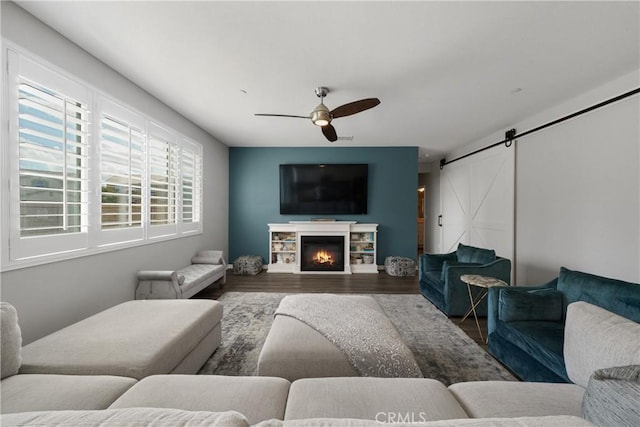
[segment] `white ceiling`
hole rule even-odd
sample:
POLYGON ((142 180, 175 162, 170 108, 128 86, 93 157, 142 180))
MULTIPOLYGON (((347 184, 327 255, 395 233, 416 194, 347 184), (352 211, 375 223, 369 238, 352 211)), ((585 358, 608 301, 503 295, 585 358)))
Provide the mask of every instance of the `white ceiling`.
POLYGON ((104 2, 18 1, 19 5, 229 146, 419 146, 421 154, 438 155, 509 127, 520 120, 640 67, 640 2, 539 2, 434 2, 223 2, 211 1, 189 2, 104 2), (254 113, 308 114, 319 103, 313 89, 321 84, 332 90, 324 102, 331 108, 362 98, 379 97, 381 105, 357 115, 336 119, 333 123, 340 137, 353 136, 353 141, 328 142, 309 120, 290 118, 254 117, 254 113))

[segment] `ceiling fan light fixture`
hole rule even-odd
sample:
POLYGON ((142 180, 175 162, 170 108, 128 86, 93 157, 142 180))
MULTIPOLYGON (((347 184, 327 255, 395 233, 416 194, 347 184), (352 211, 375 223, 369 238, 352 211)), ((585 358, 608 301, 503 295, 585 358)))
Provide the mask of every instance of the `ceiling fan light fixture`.
POLYGON ((311 114, 311 119, 314 124, 321 127, 328 125, 331 121, 331 114, 327 107, 322 103, 315 108, 311 114))

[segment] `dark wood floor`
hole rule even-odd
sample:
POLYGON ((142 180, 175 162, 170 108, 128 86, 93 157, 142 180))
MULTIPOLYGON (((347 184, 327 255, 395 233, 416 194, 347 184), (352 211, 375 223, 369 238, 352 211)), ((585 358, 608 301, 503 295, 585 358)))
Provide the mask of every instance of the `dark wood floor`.
MULTIPOLYGON (((346 293, 369 294, 383 293, 402 294, 418 294, 418 277, 393 277, 382 271, 378 274, 354 274, 350 275, 300 274, 271 273, 263 272, 255 276, 243 276, 227 273, 227 282, 222 289, 215 285, 208 288, 195 296, 198 298, 205 298, 218 299, 223 293, 232 291, 241 292, 325 293, 346 293)), ((486 349, 486 345, 481 339, 472 315, 461 324, 459 318, 452 317, 451 321, 455 323, 469 336, 477 343, 486 349)), ((484 335, 486 332, 486 318, 480 318, 480 325, 484 335)))

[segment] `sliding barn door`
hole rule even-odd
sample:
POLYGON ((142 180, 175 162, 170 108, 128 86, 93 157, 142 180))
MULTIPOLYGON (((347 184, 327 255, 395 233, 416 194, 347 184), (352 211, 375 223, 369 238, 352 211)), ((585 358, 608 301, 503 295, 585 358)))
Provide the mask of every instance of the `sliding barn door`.
POLYGON ((514 266, 514 227, 515 147, 498 146, 448 165, 441 171, 441 205, 442 211, 441 226, 441 251, 446 253, 454 251, 459 243, 480 247, 494 249, 498 255, 510 259, 514 266))

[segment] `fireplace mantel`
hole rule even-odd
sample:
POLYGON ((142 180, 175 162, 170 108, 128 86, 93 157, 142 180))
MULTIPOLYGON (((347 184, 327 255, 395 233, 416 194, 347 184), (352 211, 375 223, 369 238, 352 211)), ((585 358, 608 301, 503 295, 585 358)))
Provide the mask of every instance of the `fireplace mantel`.
POLYGON ((378 224, 361 224, 354 221, 290 221, 289 223, 269 224, 269 240, 270 250, 268 272, 283 272, 299 274, 340 274, 363 273, 378 273, 377 261, 377 230, 378 224), (301 236, 344 236, 344 270, 339 272, 329 271, 301 271, 301 236))

